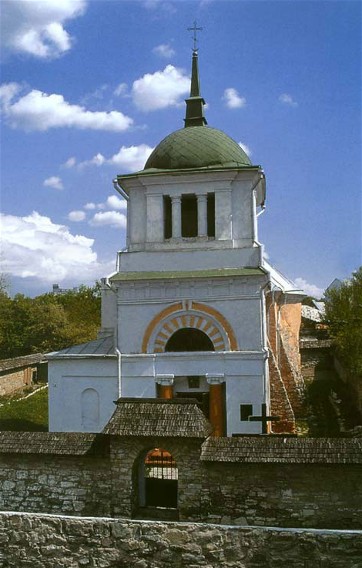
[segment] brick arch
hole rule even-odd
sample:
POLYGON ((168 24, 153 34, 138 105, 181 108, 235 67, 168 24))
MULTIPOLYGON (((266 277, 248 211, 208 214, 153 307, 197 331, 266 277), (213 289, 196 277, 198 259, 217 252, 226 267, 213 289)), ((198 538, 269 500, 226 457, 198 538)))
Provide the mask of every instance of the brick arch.
POLYGON ((153 352, 160 353, 165 351, 165 347, 170 337, 177 331, 184 328, 193 328, 198 329, 208 335, 213 344, 216 351, 220 351, 237 350, 237 343, 235 335, 231 326, 221 313, 209 306, 196 302, 191 301, 183 303, 179 302, 163 310, 152 319, 145 332, 142 344, 142 353, 153 352))

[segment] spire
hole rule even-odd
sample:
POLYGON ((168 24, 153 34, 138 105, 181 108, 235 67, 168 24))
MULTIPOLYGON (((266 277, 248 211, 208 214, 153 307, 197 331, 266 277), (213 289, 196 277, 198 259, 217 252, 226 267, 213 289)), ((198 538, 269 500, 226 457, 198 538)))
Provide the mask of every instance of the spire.
POLYGON ((194 42, 192 58, 192 71, 191 80, 190 97, 186 99, 186 115, 184 120, 185 124, 185 127, 200 126, 207 124, 206 118, 204 117, 203 106, 205 105, 205 101, 200 94, 200 86, 198 66, 198 50, 196 44, 196 31, 203 29, 201 28, 197 28, 196 22, 194 22, 194 27, 188 29, 194 31, 194 42))

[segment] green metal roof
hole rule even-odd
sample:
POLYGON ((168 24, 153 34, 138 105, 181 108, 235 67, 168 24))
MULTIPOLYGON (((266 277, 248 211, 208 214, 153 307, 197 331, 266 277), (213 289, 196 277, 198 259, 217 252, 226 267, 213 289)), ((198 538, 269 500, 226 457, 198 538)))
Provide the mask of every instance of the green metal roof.
POLYGON ((224 268, 222 269, 213 269, 189 271, 171 271, 127 272, 120 272, 116 274, 109 279, 111 282, 122 281, 145 280, 150 280, 171 279, 176 280, 180 279, 195 278, 225 277, 242 276, 265 275, 265 271, 260 268, 224 268))
POLYGON ((195 126, 190 128, 183 128, 172 133, 162 140, 154 150, 148 159, 145 166, 144 171, 151 169, 171 170, 197 168, 240 167, 249 167, 252 165, 247 155, 238 144, 223 132, 217 129, 204 126, 195 126))

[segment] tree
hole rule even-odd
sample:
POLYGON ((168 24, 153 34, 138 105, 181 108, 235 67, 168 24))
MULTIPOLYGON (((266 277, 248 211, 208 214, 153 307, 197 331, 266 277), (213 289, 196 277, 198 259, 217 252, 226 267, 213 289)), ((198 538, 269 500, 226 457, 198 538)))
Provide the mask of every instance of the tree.
POLYGON ((0 359, 14 357, 39 352, 48 352, 62 349, 72 345, 86 342, 95 339, 100 325, 100 287, 98 283, 92 287, 81 286, 78 290, 67 292, 61 295, 44 294, 35 298, 30 298, 18 293, 14 298, 10 298, 6 292, 0 290, 0 359))
POLYGON ((337 355, 348 372, 356 376, 362 375, 362 266, 352 276, 349 280, 343 283, 339 288, 331 290, 327 293, 325 306, 326 310, 326 322, 329 326, 331 337, 335 345, 337 355))

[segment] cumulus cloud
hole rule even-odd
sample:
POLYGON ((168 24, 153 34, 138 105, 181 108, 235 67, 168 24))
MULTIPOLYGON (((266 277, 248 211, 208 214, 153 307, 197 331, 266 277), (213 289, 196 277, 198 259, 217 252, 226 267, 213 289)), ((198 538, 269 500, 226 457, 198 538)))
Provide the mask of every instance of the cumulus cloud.
POLYGON ((86 0, 13 0, 2 2, 2 46, 9 51, 24 54, 45 60, 49 60, 60 56, 70 49, 73 42, 71 37, 64 27, 66 22, 84 14, 87 4, 86 0))
POLYGON ((55 189, 62 190, 64 187, 61 178, 57 176, 52 176, 44 180, 43 185, 46 187, 50 187, 55 189))
POLYGON ((71 168, 75 166, 77 161, 75 157, 71 157, 61 166, 68 169, 69 168, 71 168))
POLYGON ((126 216, 122 213, 117 212, 119 211, 107 211, 103 212, 97 212, 91 220, 90 219, 90 224, 97 227, 102 226, 109 226, 113 228, 126 228, 127 221, 126 216))
POLYGON ((298 104, 293 98, 290 94, 284 93, 279 96, 279 101, 282 103, 292 107, 297 107, 298 105, 298 104))
POLYGON ((152 74, 148 73, 133 83, 132 90, 132 96, 134 104, 141 110, 145 112, 152 111, 172 106, 176 106, 180 104, 180 98, 189 92, 190 84, 189 76, 181 69, 176 68, 172 65, 167 65, 163 71, 157 71, 152 74))
POLYGON ((245 144, 241 142, 238 143, 239 145, 249 157, 252 155, 252 152, 248 145, 245 144))
POLYGON ((114 91, 114 95, 119 96, 126 96, 128 92, 128 85, 125 83, 120 83, 116 88, 114 91))
POLYGON ((104 203, 99 203, 89 202, 84 205, 84 209, 88 211, 101 210, 109 209, 114 210, 123 210, 123 211, 127 209, 127 203, 124 199, 120 199, 117 195, 110 195, 104 203))
POLYGON ((246 100, 245 98, 240 96, 238 92, 235 88, 226 88, 223 95, 223 100, 224 100, 227 107, 231 109, 240 108, 245 106, 246 104, 246 100))
POLYGON ((107 198, 106 203, 106 204, 110 209, 121 210, 126 210, 127 208, 127 202, 123 199, 121 199, 115 195, 111 195, 107 198))
POLYGON ((129 171, 136 171, 143 168, 149 156, 154 149, 145 144, 140 144, 142 145, 128 147, 122 146, 118 152, 109 158, 106 158, 103 154, 98 153, 90 159, 78 163, 75 161, 72 162, 72 167, 76 166, 81 169, 85 167, 93 166, 97 166, 99 167, 105 165, 117 166, 129 171))
POLYGON ((324 294, 324 289, 320 288, 313 284, 309 284, 306 280, 301 277, 297 277, 294 281, 295 286, 299 289, 303 290, 306 294, 315 298, 320 299, 324 294))
POLYGON ((6 120, 12 128, 28 131, 46 131, 52 128, 71 127, 83 130, 87 129, 120 132, 128 129, 134 123, 131 118, 118 111, 90 111, 82 106, 71 104, 65 100, 63 96, 58 94, 48 94, 38 90, 33 90, 21 96, 22 86, 16 83, 8 83, 0 86, 0 104, 6 120))
POLYGON ((168 59, 174 56, 175 54, 175 50, 168 44, 161 44, 155 47, 154 47, 152 51, 157 55, 164 58, 168 59))
POLYGON ((77 222, 83 221, 86 217, 86 215, 84 211, 80 210, 73 210, 75 211, 71 211, 68 215, 68 218, 70 221, 77 222))
POLYGON ((111 271, 113 263, 100 263, 93 248, 94 240, 85 236, 72 234, 67 226, 53 223, 49 217, 45 217, 34 211, 31 215, 20 217, 9 215, 1 215, 3 248, 4 254, 4 270, 11 275, 23 278, 31 277, 45 283, 68 280, 79 281, 80 274, 83 282, 93 281, 111 271))

